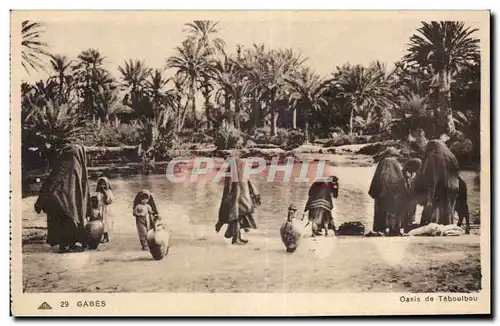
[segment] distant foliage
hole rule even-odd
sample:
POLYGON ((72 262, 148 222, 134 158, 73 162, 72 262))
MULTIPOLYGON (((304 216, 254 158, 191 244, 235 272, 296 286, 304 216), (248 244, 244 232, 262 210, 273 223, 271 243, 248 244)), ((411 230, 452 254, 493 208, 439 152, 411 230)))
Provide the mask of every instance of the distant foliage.
POLYGON ((295 129, 289 130, 284 129, 280 128, 277 133, 277 136, 273 138, 274 142, 273 143, 286 150, 290 150, 296 148, 300 146, 304 143, 306 139, 305 134, 303 131, 295 129))
POLYGON ((320 143, 327 147, 383 142, 393 139, 410 144, 417 153, 422 151, 427 139, 434 139, 445 133, 452 139, 449 143, 458 158, 475 161, 480 160, 480 60, 476 30, 462 22, 424 22, 408 40, 405 56, 390 66, 377 61, 362 65, 341 64, 322 75, 312 69, 306 59, 293 48, 271 48, 262 43, 229 49, 222 38, 224 26, 214 21, 192 21, 185 24, 185 37, 173 50, 169 58, 166 52, 163 67, 152 67, 140 59, 125 57, 118 67, 110 67, 105 54, 96 49, 84 49, 73 57, 47 52, 50 47, 44 40, 43 26, 39 22, 25 21, 22 25, 22 63, 28 72, 42 67, 48 74, 47 78, 31 83, 23 82, 21 86, 21 106, 23 153, 33 152, 33 147, 48 144, 59 147, 63 142, 81 141, 90 146, 138 146, 147 151, 153 148, 156 156, 163 157, 173 150, 194 150, 211 147, 226 149, 250 147, 293 149, 307 142, 320 143), (421 132, 425 137, 419 138, 414 135, 421 132))
POLYGON ((233 126, 228 124, 224 124, 217 132, 215 139, 215 144, 216 148, 220 150, 231 149, 239 149, 244 147, 244 136, 242 132, 233 126))
POLYGON ((146 138, 146 131, 142 124, 136 123, 127 124, 123 123, 117 124, 109 122, 103 123, 96 122, 89 124, 86 128, 86 135, 83 139, 88 146, 107 146, 112 147, 124 145, 128 145, 135 146, 140 144, 146 138))

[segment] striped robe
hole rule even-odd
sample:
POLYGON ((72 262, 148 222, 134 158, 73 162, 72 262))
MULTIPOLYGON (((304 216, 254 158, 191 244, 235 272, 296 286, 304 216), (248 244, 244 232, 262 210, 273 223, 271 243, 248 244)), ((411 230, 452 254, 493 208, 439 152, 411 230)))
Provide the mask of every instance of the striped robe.
POLYGON ((308 200, 306 204, 305 211, 309 211, 308 220, 312 223, 314 223, 321 228, 325 223, 328 223, 328 229, 335 229, 333 218, 331 212, 333 208, 332 194, 333 190, 333 185, 331 182, 319 180, 317 181, 310 187, 308 195, 308 200))

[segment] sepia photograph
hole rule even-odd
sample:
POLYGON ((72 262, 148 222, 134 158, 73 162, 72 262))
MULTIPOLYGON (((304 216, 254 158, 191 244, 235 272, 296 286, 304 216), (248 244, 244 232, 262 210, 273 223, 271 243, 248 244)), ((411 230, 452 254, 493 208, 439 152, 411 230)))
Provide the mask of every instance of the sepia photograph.
POLYGON ((490 11, 37 11, 12 10, 11 17, 11 288, 13 316, 96 315, 135 316, 254 315, 308 316, 440 314, 491 314, 490 249, 490 11))

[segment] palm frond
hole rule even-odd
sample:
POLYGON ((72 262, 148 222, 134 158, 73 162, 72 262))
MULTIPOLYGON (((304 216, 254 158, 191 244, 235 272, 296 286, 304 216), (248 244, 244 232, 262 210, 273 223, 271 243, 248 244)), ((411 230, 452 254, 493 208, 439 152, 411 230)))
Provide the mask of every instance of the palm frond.
POLYGON ((26 20, 22 22, 21 31, 21 56, 23 69, 24 68, 29 74, 32 69, 36 71, 44 68, 43 57, 48 56, 47 50, 48 46, 45 42, 41 41, 41 37, 44 32, 42 23, 26 20))

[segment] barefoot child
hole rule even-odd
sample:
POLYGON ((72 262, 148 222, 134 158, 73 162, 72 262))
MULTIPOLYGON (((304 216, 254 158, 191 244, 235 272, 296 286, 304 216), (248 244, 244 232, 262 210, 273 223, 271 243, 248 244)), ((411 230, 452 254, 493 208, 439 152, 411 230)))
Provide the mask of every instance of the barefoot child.
POLYGON ((102 212, 102 220, 104 224, 104 230, 103 237, 101 240, 102 243, 106 243, 109 242, 109 233, 112 232, 114 223, 112 216, 108 212, 108 206, 112 204, 114 200, 114 196, 111 185, 107 177, 99 177, 97 181, 96 190, 96 194, 100 203, 103 205, 102 212))
POLYGON ((136 223, 138 235, 140 242, 142 250, 148 250, 147 239, 147 235, 148 231, 152 229, 154 225, 155 221, 159 219, 158 213, 154 199, 151 193, 147 190, 141 190, 136 196, 134 200, 133 210, 133 214, 136 218, 136 223))

